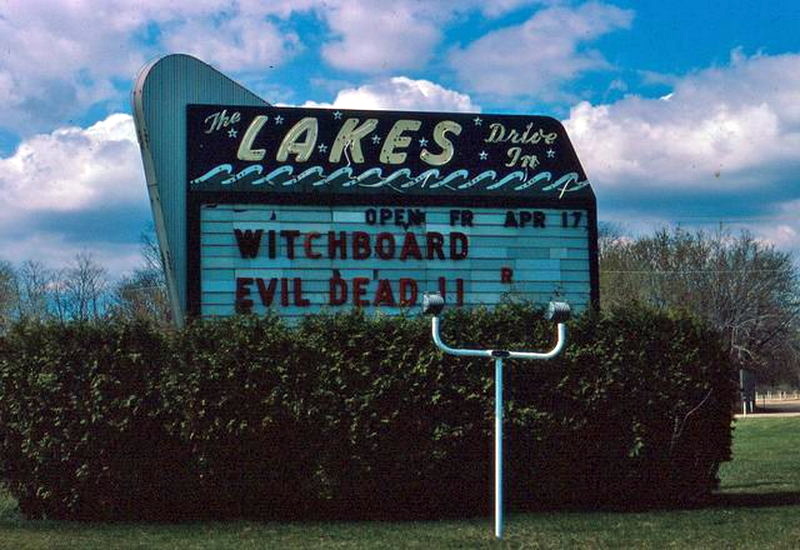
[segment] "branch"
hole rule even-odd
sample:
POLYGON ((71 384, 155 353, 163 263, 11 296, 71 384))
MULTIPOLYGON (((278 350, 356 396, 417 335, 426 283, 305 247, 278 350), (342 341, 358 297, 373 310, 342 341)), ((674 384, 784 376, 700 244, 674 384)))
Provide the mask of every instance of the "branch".
POLYGON ((678 429, 678 422, 676 416, 676 425, 674 429, 673 437, 670 443, 669 456, 671 456, 676 443, 680 438, 684 430, 689 417, 702 407, 710 397, 713 392, 713 388, 711 388, 701 402, 688 412, 680 423, 680 427, 678 429))

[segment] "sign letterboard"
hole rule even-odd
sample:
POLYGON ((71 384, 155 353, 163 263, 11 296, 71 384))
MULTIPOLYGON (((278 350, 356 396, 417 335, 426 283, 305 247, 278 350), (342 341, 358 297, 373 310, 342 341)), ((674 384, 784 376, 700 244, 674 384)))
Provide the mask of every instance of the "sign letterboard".
POLYGON ((451 113, 387 112, 219 105, 189 105, 187 115, 188 311, 196 315, 213 316, 271 310, 290 318, 313 312, 356 307, 393 314, 419 307, 425 291, 440 291, 450 306, 494 305, 507 296, 543 303, 553 299, 566 300, 579 312, 597 300, 596 210, 594 195, 562 125, 549 117, 451 113))

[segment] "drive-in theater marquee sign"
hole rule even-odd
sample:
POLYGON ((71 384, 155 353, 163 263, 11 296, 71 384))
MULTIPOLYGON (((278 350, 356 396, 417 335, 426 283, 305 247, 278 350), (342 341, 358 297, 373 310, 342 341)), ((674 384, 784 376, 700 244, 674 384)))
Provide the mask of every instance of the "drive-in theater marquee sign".
POLYGON ((270 308, 285 317, 356 307, 394 313, 420 306, 425 291, 440 291, 450 306, 496 305, 505 295, 545 303, 552 299, 567 300, 578 312, 597 300, 596 208, 594 195, 562 124, 551 118, 539 116, 288 108, 271 106, 204 64, 188 56, 166 56, 142 71, 134 95, 137 124, 160 243, 164 252, 175 315, 223 316, 241 312, 263 313, 270 308))

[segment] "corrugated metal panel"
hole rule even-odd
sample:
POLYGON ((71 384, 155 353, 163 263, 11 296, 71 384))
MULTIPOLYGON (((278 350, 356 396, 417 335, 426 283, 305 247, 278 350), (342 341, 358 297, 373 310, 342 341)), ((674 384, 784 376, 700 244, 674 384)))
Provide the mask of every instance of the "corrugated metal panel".
MULTIPOLYGON (((573 227, 571 218, 564 224, 561 209, 538 209, 545 217, 545 227, 506 227, 506 210, 473 207, 474 222, 472 226, 450 225, 449 209, 442 207, 421 207, 425 222, 407 227, 366 223, 366 211, 382 207, 219 204, 200 208, 201 316, 230 315, 235 312, 237 278, 259 278, 267 285, 271 279, 277 279, 271 306, 283 316, 290 317, 338 307, 349 308, 354 305, 353 288, 355 278, 367 279, 363 299, 372 303, 367 308, 393 314, 401 312, 401 308, 378 302, 377 291, 381 280, 389 280, 393 301, 397 304, 401 278, 414 280, 418 293, 416 305, 420 305, 423 291, 440 290, 440 279, 444 277, 448 303, 456 303, 456 280, 461 280, 464 307, 496 304, 505 296, 525 299, 544 304, 553 299, 567 300, 577 312, 587 309, 591 299, 590 268, 590 241, 587 211, 581 211, 580 222, 573 227), (262 231, 255 257, 242 257, 234 230, 262 231), (329 301, 330 283, 334 273, 348 283, 348 301, 340 306, 332 306, 329 301), (451 232, 463 233, 468 244, 466 258, 451 258, 448 239, 451 232), (436 232, 444 238, 443 258, 428 259, 426 232, 436 232), (368 259, 356 259, 353 247, 355 231, 368 235, 371 247, 368 259), (341 258, 340 250, 331 256, 326 244, 329 230, 339 238, 344 231, 346 242, 346 258, 341 258), (376 240, 380 233, 392 235, 393 248, 389 258, 377 258, 376 240), (400 258, 402 244, 408 233, 412 233, 422 258, 400 258), (311 302, 305 307, 296 306, 293 288, 295 278, 302 280, 302 298, 311 302), (501 282, 502 268, 514 270, 512 282, 501 282), (289 296, 283 302, 279 279, 287 279, 289 296), (290 249, 289 240, 280 235, 281 230, 297 231, 290 249), (270 252, 269 231, 274 231, 274 252, 270 252), (306 235, 318 233, 306 243, 306 235)), ((255 313, 262 313, 267 310, 254 281, 248 288, 255 313)))
POLYGON ((186 151, 187 147, 186 118, 187 104, 224 104, 258 106, 269 105, 265 101, 210 66, 193 57, 182 54, 173 54, 161 58, 144 67, 137 78, 133 94, 134 113, 159 243, 165 254, 168 284, 176 322, 182 323, 185 312, 187 289, 186 191, 186 151))

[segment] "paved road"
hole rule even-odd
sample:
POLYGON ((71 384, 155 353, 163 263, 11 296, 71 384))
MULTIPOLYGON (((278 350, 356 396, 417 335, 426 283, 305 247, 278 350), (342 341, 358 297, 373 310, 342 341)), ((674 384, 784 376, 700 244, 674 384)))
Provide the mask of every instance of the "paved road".
POLYGON ((773 401, 767 400, 766 402, 760 401, 756 405, 766 413, 800 413, 800 400, 786 400, 782 401, 774 400, 773 401))
MULTIPOLYGON (((794 400, 768 400, 765 402, 758 398, 756 412, 746 415, 750 416, 800 416, 800 399, 794 400)), ((737 417, 741 417, 745 415, 737 415, 737 417)))

